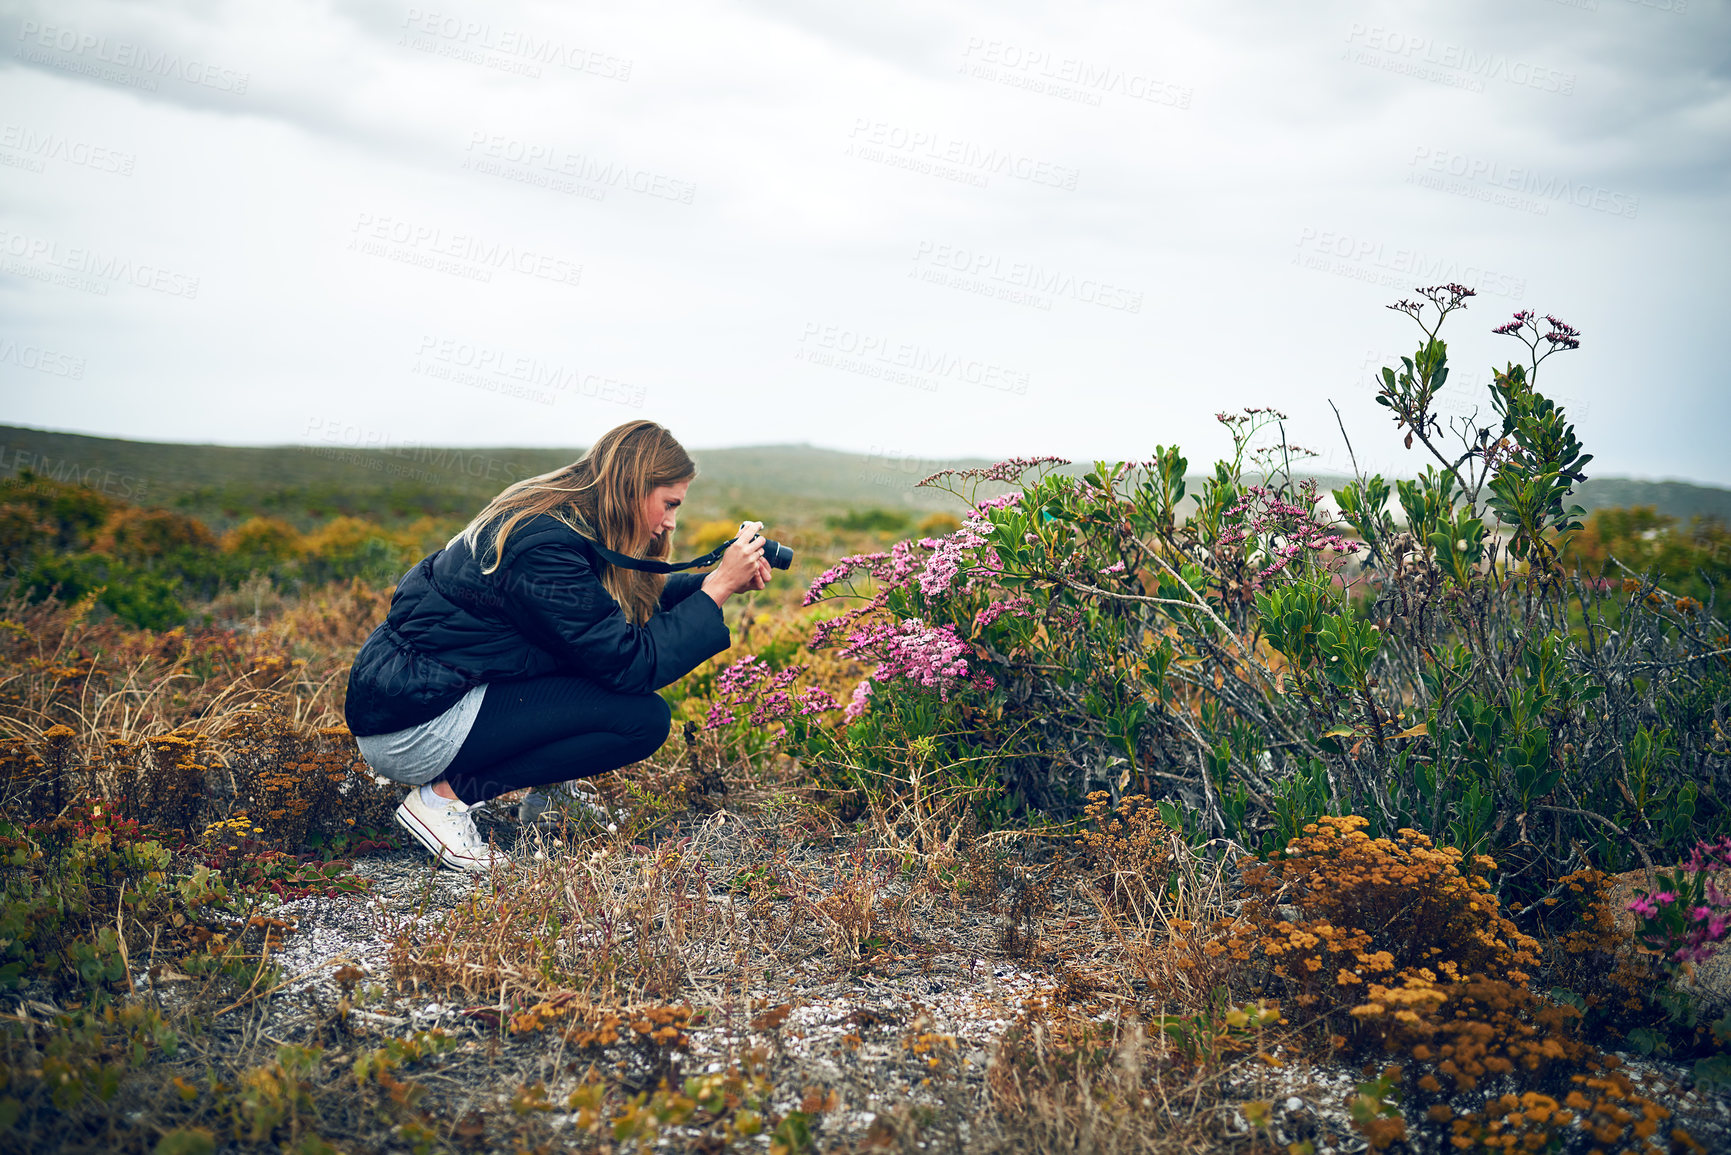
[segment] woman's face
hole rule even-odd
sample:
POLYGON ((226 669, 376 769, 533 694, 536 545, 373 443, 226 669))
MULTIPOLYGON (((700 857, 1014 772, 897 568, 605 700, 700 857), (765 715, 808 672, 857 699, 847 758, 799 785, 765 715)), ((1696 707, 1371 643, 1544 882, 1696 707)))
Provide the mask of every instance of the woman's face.
POLYGON ((645 497, 641 513, 641 520, 644 527, 645 549, 659 537, 675 530, 678 509, 684 500, 690 481, 686 480, 672 485, 658 486, 645 497))

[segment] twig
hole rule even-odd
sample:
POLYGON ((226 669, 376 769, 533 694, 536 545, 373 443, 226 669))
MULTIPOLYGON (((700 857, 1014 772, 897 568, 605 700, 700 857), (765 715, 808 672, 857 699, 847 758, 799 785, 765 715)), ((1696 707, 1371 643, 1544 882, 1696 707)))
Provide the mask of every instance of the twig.
POLYGON ((264 998, 287 986, 311 976, 321 969, 346 960, 332 957, 299 974, 284 980, 263 991, 247 995, 211 1015, 212 1019, 219 1017, 239 1008, 264 998))
POLYGON ((1362 472, 1357 465, 1355 455, 1351 445, 1350 438, 1346 432, 1338 409, 1330 398, 1329 403, 1337 419, 1337 424, 1341 431, 1349 453, 1349 457, 1353 464, 1355 479, 1362 481, 1362 472))
POLYGON ((1606 826, 1626 839, 1636 850, 1649 870, 1655 869, 1651 859, 1642 844, 1628 832, 1604 816, 1581 809, 1543 804, 1534 807, 1534 809, 1570 814, 1591 819, 1606 826))

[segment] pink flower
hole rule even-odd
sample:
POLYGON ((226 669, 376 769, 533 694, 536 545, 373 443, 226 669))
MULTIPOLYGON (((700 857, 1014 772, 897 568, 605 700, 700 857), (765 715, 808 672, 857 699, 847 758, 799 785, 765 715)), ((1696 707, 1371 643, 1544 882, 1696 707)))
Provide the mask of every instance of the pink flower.
POLYGON ((1103 573, 1123 573, 1126 567, 1123 561, 1118 561, 1104 567, 1100 567, 1098 572, 1103 573))
POLYGON ((1019 503, 1023 494, 1019 492, 1013 492, 996 497, 984 499, 977 503, 976 508, 982 512, 1006 507, 1019 503))
POLYGON ((798 714, 803 715, 810 715, 841 708, 828 691, 822 688, 809 686, 802 689, 798 696, 798 714))
POLYGON ((1649 897, 1642 897, 1631 901, 1627 905, 1627 909, 1644 917, 1652 917, 1657 913, 1658 907, 1649 897))
POLYGON ((810 715, 839 707, 828 692, 816 687, 806 687, 796 692, 790 689, 792 683, 807 667, 802 664, 790 665, 775 673, 758 655, 747 655, 721 671, 716 680, 716 696, 706 716, 704 729, 714 729, 735 723, 738 719, 737 711, 750 707, 749 722, 762 727, 796 714, 810 715))
POLYGON ((948 625, 932 629, 916 618, 890 625, 874 624, 863 627, 849 637, 840 656, 861 659, 874 659, 880 662, 871 679, 881 682, 894 678, 905 678, 927 688, 937 689, 945 702, 959 679, 968 677, 967 646, 948 625))
POLYGON ((1712 870, 1731 866, 1731 834, 1710 842, 1703 840, 1696 845, 1686 865, 1692 871, 1712 870))
POLYGON ((869 563, 889 558, 889 554, 881 552, 852 555, 840 559, 837 564, 819 576, 808 589, 802 601, 802 606, 808 606, 819 600, 828 587, 852 576, 853 572, 869 563))
POLYGON ((849 704, 844 710, 844 718, 851 723, 866 712, 872 692, 872 684, 870 679, 865 679, 858 683, 852 693, 849 704))
POLYGON ((1049 464, 1060 466, 1070 464, 1070 460, 1052 456, 1034 458, 1010 458, 987 467, 958 470, 948 469, 939 471, 921 480, 916 486, 924 486, 943 477, 977 478, 983 481, 1018 482, 1023 472, 1049 464))
POLYGON ((929 598, 937 598, 948 592, 967 559, 967 552, 986 544, 993 527, 989 521, 972 517, 959 528, 942 539, 923 538, 920 545, 932 547, 933 551, 918 579, 921 590, 929 598))
POLYGON ((769 674, 768 666, 756 655, 747 655, 724 669, 717 677, 716 686, 717 692, 724 696, 730 696, 754 685, 769 674))
POLYGON ((1019 617, 1031 617, 1032 602, 1026 595, 1018 594, 1005 599, 990 602, 976 613, 972 624, 975 631, 980 631, 990 626, 999 618, 1007 614, 1019 617))
POLYGON ((1362 546, 1342 537, 1330 527, 1317 519, 1316 506, 1320 499, 1313 481, 1307 479, 1298 486, 1297 502, 1286 500, 1268 486, 1249 486, 1242 497, 1224 512, 1223 520, 1228 523, 1219 536, 1220 544, 1237 544, 1255 536, 1262 544, 1271 561, 1256 575, 1256 585, 1282 571, 1309 550, 1318 555, 1331 552, 1342 555, 1356 553, 1362 546))

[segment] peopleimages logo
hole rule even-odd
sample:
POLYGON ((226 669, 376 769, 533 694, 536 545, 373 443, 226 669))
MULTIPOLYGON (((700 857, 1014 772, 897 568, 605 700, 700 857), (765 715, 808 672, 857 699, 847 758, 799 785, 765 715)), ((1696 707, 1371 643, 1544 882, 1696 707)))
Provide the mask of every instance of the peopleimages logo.
POLYGON ((38 162, 56 160, 73 165, 124 176, 132 175, 136 161, 135 154, 127 153, 49 131, 41 131, 14 123, 0 124, 0 149, 22 154, 38 162))
POLYGON ((109 283, 125 283, 171 296, 193 299, 198 296, 200 278, 154 264, 134 261, 126 257, 85 246, 62 246, 58 240, 0 229, 0 257, 6 258, 1 268, 10 273, 44 281, 56 277, 69 277, 78 283, 71 286, 105 294, 109 283))
POLYGON ((1101 105, 1104 94, 1175 108, 1189 109, 1194 94, 1193 89, 1158 79, 1146 73, 1131 71, 999 40, 970 37, 964 50, 959 71, 969 76, 1093 106, 1101 105))
MULTIPOLYGON (((531 170, 551 178, 563 178, 607 188, 622 188, 641 195, 686 204, 692 204, 696 185, 692 182, 612 161, 604 161, 592 155, 568 150, 549 143, 525 140, 484 130, 473 130, 470 135, 464 167, 483 173, 521 179, 506 166, 521 170, 525 176, 531 170)), ((546 183, 533 177, 526 183, 546 183)))
POLYGON ((1442 148, 1420 145, 1414 149, 1408 181, 1424 184, 1422 178, 1429 174, 1443 175, 1491 189, 1506 190, 1544 201, 1561 201, 1575 206, 1635 220, 1640 198, 1524 166, 1515 166, 1442 148))
POLYGON ((0 338, 0 365, 10 364, 25 369, 75 380, 83 378, 86 366, 85 358, 55 351, 41 346, 22 343, 15 340, 0 338))
POLYGON ((148 479, 125 473, 119 473, 100 465, 90 466, 15 446, 0 444, 0 477, 14 495, 33 492, 56 497, 48 483, 81 485, 114 496, 140 501, 147 495, 148 479), (34 475, 34 481, 27 485, 19 481, 15 475, 27 469, 34 475))
POLYGON ((554 391, 639 408, 643 407, 647 389, 573 366, 552 363, 537 357, 478 342, 427 335, 421 339, 413 372, 438 379, 445 379, 546 404, 554 403, 554 391))
POLYGON ((1500 53, 1482 52, 1454 43, 1377 26, 1353 22, 1349 28, 1344 58, 1357 63, 1482 92, 1484 81, 1497 80, 1559 95, 1573 95, 1577 76, 1512 58, 1500 53))
POLYGON ((990 147, 928 130, 916 129, 868 118, 856 118, 845 155, 938 176, 952 171, 965 182, 984 186, 990 176, 997 175, 1070 191, 1075 190, 1079 174, 1076 168, 1034 158, 1010 149, 990 147))
POLYGON ((102 65, 132 70, 148 78, 172 78, 197 86, 244 96, 251 74, 199 61, 175 51, 155 50, 139 44, 56 25, 45 25, 28 19, 20 23, 18 56, 31 62, 105 78, 155 90, 154 79, 144 85, 137 85, 137 77, 107 74, 102 65), (53 50, 59 58, 50 55, 38 49, 53 50))
POLYGON ((1082 304, 1131 313, 1140 313, 1144 293, 1090 278, 1026 262, 1013 261, 976 249, 926 240, 918 242, 913 260, 915 276, 928 283, 971 291, 1014 303, 1050 310, 1050 297, 1067 297, 1082 304))
POLYGON ((962 382, 1016 395, 1026 395, 1030 377, 1027 372, 1008 368, 980 359, 963 357, 914 342, 899 342, 886 336, 840 326, 811 322, 806 324, 794 358, 808 363, 901 384, 926 392, 936 391, 943 380, 962 382))
POLYGON ((305 436, 325 442, 328 447, 300 446, 303 452, 417 480, 436 480, 435 474, 457 474, 494 481, 512 481, 525 475, 521 465, 477 452, 396 439, 379 430, 361 427, 341 419, 312 416, 307 419, 305 436), (427 470, 416 470, 414 466, 426 466, 427 470))
POLYGON ((630 79, 633 61, 518 28, 497 28, 488 23, 410 6, 401 25, 406 36, 402 46, 490 66, 511 62, 517 67, 504 69, 539 77, 538 64, 547 64, 624 83, 630 79), (487 54, 497 54, 498 62, 487 59, 487 54))
POLYGON ((361 212, 351 230, 349 250, 489 283, 494 270, 507 270, 559 284, 578 286, 581 281, 583 265, 559 257, 465 233, 448 233, 440 228, 400 218, 361 212))
POLYGON ((1410 289, 1413 283, 1459 283, 1475 289, 1479 294, 1519 300, 1525 296, 1525 279, 1467 262, 1427 254, 1415 248, 1391 247, 1378 240, 1341 232, 1305 227, 1301 231, 1291 264, 1389 288, 1410 289))

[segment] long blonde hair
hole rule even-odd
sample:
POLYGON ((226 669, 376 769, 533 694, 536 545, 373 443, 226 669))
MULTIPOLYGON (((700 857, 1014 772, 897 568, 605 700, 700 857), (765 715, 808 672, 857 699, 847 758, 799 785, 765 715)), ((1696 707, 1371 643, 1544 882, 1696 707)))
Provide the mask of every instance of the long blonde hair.
MULTIPOLYGON (((601 436, 578 461, 556 470, 516 482, 502 491, 451 541, 464 540, 487 574, 497 570, 508 535, 524 520, 547 513, 579 533, 627 556, 666 559, 672 551, 671 534, 652 539, 647 551, 640 543, 645 529, 640 516, 644 498, 657 487, 694 479, 696 464, 667 429, 645 418, 618 425, 601 436)), ((657 608, 667 575, 620 568, 601 560, 600 581, 634 624, 643 625, 657 608)))

